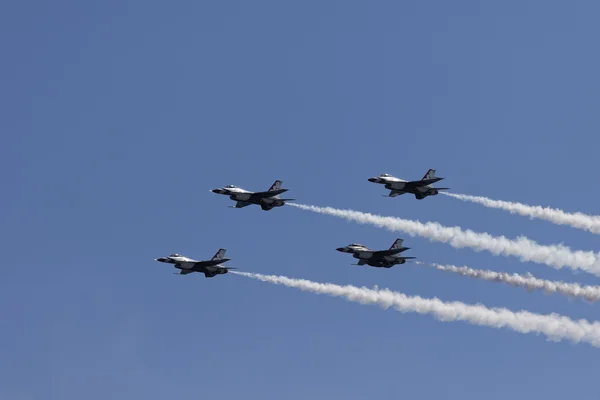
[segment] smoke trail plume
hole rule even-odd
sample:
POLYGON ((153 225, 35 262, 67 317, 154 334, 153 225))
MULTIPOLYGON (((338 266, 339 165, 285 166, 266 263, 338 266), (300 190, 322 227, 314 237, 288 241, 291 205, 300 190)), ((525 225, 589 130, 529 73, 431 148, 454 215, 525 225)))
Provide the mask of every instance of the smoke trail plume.
POLYGON ((545 220, 560 225, 567 225, 576 228, 588 231, 595 234, 600 234, 600 216, 594 216, 581 213, 568 213, 561 210, 548 207, 532 206, 514 202, 495 200, 480 196, 475 196, 442 192, 444 195, 464 201, 468 201, 482 205, 489 208, 495 208, 504 210, 514 214, 518 214, 523 216, 545 220))
POLYGON ((309 211, 338 217, 364 224, 368 224, 394 231, 402 231, 412 236, 420 236, 435 241, 447 243, 456 248, 463 248, 468 247, 478 251, 487 251, 495 255, 512 256, 519 257, 521 261, 548 265, 557 269, 567 267, 575 270, 580 269, 600 276, 600 260, 598 254, 591 251, 572 250, 568 247, 561 244, 557 245, 541 245, 534 241, 522 236, 515 239, 509 239, 503 236, 496 237, 486 233, 480 233, 458 227, 446 227, 436 222, 421 223, 423 222, 393 217, 387 217, 356 211, 289 203, 288 205, 309 211))
POLYGON ((566 296, 583 298, 588 301, 593 302, 600 300, 600 286, 582 286, 576 283, 569 283, 558 281, 545 280, 537 278, 530 274, 526 276, 520 275, 516 273, 512 274, 487 270, 472 269, 466 266, 460 267, 452 265, 442 265, 433 263, 432 266, 439 270, 455 273, 464 276, 489 281, 505 283, 517 287, 523 287, 529 291, 538 290, 542 290, 549 294, 552 293, 558 293, 566 296))
POLYGON ((269 283, 281 285, 319 294, 345 298, 350 301, 362 304, 369 304, 378 305, 385 309, 392 307, 401 312, 415 312, 421 314, 431 314, 443 322, 456 321, 465 321, 475 325, 497 328, 507 328, 520 333, 541 333, 547 336, 551 341, 559 341, 566 339, 576 342, 586 342, 596 347, 600 347, 600 323, 583 320, 575 321, 563 316, 555 314, 543 315, 524 311, 514 312, 504 308, 487 308, 482 305, 470 305, 459 302, 443 302, 437 298, 427 299, 416 296, 413 297, 386 289, 371 289, 347 285, 343 286, 327 283, 319 283, 301 279, 296 279, 280 276, 268 275, 230 271, 235 274, 269 283))

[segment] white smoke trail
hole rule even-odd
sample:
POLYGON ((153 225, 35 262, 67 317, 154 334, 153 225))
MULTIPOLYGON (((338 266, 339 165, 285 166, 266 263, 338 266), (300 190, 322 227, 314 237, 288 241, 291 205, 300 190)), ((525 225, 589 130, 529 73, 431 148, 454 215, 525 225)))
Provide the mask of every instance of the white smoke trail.
POLYGON ((600 216, 596 216, 580 213, 568 213, 561 210, 548 207, 534 206, 513 202, 489 199, 487 197, 448 193, 441 193, 447 196, 461 200, 468 201, 479 204, 489 208, 493 208, 502 209, 513 214, 518 214, 523 216, 545 220, 560 225, 567 225, 576 228, 588 231, 595 234, 600 234, 600 216))
POLYGON ((487 270, 472 269, 466 266, 460 267, 452 265, 443 265, 432 263, 431 265, 437 269, 443 271, 452 272, 464 276, 489 281, 505 283, 512 286, 525 288, 529 291, 536 290, 542 290, 548 293, 558 293, 566 296, 583 298, 588 301, 593 302, 600 300, 600 286, 582 286, 576 283, 568 283, 560 281, 554 281, 539 279, 530 274, 527 276, 520 275, 516 273, 512 274, 487 270))
POLYGON ((557 269, 567 267, 575 270, 580 269, 600 276, 600 262, 599 255, 591 251, 572 250, 568 247, 561 244, 557 245, 541 245, 534 241, 522 236, 515 239, 509 239, 503 236, 496 237, 486 233, 480 233, 458 227, 446 227, 436 222, 421 223, 423 222, 393 217, 385 217, 356 211, 289 203, 288 205, 313 212, 330 215, 365 224, 369 224, 393 231, 402 231, 412 236, 420 236, 435 241, 447 243, 456 248, 463 248, 468 247, 478 251, 487 251, 495 255, 512 256, 519 257, 521 261, 548 265, 557 269))
POLYGON ((433 315, 438 319, 445 322, 454 321, 465 321, 475 325, 492 327, 497 329, 506 328, 522 333, 541 333, 547 336, 551 341, 559 341, 566 339, 576 342, 586 342, 596 347, 600 347, 600 323, 583 320, 574 321, 567 317, 556 314, 543 315, 524 311, 514 312, 504 308, 488 308, 482 305, 470 305, 459 302, 443 302, 437 298, 427 299, 416 296, 410 296, 385 289, 371 289, 347 285, 343 286, 327 283, 319 283, 301 279, 295 279, 282 276, 268 275, 230 271, 232 273, 269 283, 281 285, 319 294, 323 294, 335 297, 343 297, 353 302, 378 305, 385 309, 392 307, 403 313, 410 312, 433 315))

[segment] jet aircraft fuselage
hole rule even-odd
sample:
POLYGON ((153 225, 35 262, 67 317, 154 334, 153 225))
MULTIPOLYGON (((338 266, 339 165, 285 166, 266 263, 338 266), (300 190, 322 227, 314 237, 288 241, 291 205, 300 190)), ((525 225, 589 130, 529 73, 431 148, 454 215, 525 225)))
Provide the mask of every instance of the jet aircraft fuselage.
POLYGON ((291 201, 295 199, 281 199, 279 195, 290 190, 281 188, 282 181, 277 180, 268 191, 260 192, 252 192, 236 186, 234 185, 228 185, 222 188, 212 189, 211 192, 229 196, 231 200, 236 201, 236 205, 231 208, 242 208, 252 204, 261 206, 261 209, 267 211, 277 207, 284 206, 286 201, 291 201))
POLYGON ((420 181, 407 181, 388 174, 382 174, 376 177, 370 178, 367 180, 373 183, 383 184, 385 188, 390 190, 390 194, 386 197, 395 197, 407 193, 414 194, 417 199, 421 200, 428 196, 437 195, 440 190, 446 190, 449 188, 436 188, 430 185, 445 178, 435 177, 435 169, 430 169, 420 181))
POLYGON ((160 257, 155 260, 164 263, 173 264, 175 268, 180 269, 180 276, 194 272, 204 273, 207 278, 215 276, 219 274, 226 274, 231 268, 224 267, 222 264, 232 259, 226 258, 224 256, 227 249, 220 249, 211 260, 202 261, 196 260, 177 254, 172 254, 167 257, 160 257))
POLYGON ((352 254, 354 258, 358 259, 359 261, 357 265, 368 265, 374 267, 390 268, 395 265, 406 263, 406 260, 416 258, 414 257, 404 257, 399 254, 409 249, 408 247, 402 247, 403 241, 402 239, 397 239, 389 250, 373 250, 364 245, 355 243, 335 249, 338 251, 352 254))

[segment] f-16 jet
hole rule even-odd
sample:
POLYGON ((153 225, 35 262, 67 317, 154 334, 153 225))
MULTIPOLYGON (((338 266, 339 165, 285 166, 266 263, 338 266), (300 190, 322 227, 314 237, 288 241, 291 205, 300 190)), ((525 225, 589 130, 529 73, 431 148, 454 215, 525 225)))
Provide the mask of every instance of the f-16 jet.
POLYGON ((228 195, 230 199, 236 201, 235 206, 229 206, 232 208, 242 208, 252 204, 260 205, 263 211, 268 211, 276 207, 280 207, 284 205, 286 201, 292 201, 296 199, 283 199, 278 196, 290 189, 281 189, 282 180, 276 180, 268 191, 258 192, 251 192, 233 185, 229 185, 222 188, 212 189, 211 192, 219 194, 228 195))
POLYGON ((358 264, 352 264, 355 265, 368 265, 374 267, 387 268, 391 268, 392 266, 405 263, 407 259, 413 259, 417 257, 402 257, 399 254, 409 249, 408 247, 403 247, 403 239, 397 239, 390 248, 389 250, 372 250, 363 245, 354 243, 344 247, 336 248, 337 251, 348 253, 352 253, 354 258, 359 259, 358 264))
POLYGON ((450 188, 437 188, 430 185, 445 178, 435 177, 436 169, 430 169, 420 181, 406 181, 388 174, 382 174, 377 177, 369 178, 368 181, 380 184, 384 184, 386 189, 390 189, 392 191, 388 195, 384 195, 384 197, 395 197, 407 193, 415 194, 416 199, 421 200, 428 196, 437 195, 440 190, 447 190, 450 188))
POLYGON ((157 258, 156 261, 172 264, 181 271, 177 275, 183 275, 195 272, 205 273, 204 274, 206 278, 210 278, 220 274, 226 274, 231 269, 235 269, 237 268, 225 267, 222 264, 232 259, 229 258, 224 258, 226 249, 219 249, 212 259, 207 261, 198 261, 175 253, 165 257, 157 258))

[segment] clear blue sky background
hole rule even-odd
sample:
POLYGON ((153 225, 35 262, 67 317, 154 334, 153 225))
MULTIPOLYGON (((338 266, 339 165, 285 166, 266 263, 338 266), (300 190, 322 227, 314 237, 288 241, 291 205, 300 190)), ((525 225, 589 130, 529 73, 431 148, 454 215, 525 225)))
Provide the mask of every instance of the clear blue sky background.
MULTIPOLYGON (((198 259, 211 257, 219 247, 227 247, 231 265, 244 270, 346 284, 387 287, 410 294, 596 320, 599 316, 597 305, 455 276, 410 265, 383 270, 350 266, 351 258, 333 249, 354 242, 387 249, 398 234, 285 207, 265 213, 255 206, 235 211, 227 198, 208 191, 226 183, 263 191, 279 178, 302 203, 340 207, 454 225, 511 237, 523 234, 545 244, 563 242, 577 249, 597 249, 598 237, 439 196, 417 201, 412 197, 382 198, 383 189, 365 179, 384 172, 419 180, 428 168, 436 168, 453 191, 599 214, 596 166, 600 99, 598 38, 600 5, 595 1, 539 1, 378 1, 211 1, 102 1, 7 1, 0 4, 0 106, 2 202, 0 232, 3 266, 0 271, 0 399, 241 399, 459 398, 463 399, 596 398, 600 350, 586 344, 552 343, 540 336, 438 321, 431 317, 388 311, 227 275, 208 280, 201 275, 173 276, 171 267, 153 260, 175 251, 198 259)), ((541 277, 598 284, 596 276, 577 274, 401 235, 421 260, 516 272, 529 271, 541 277)))

